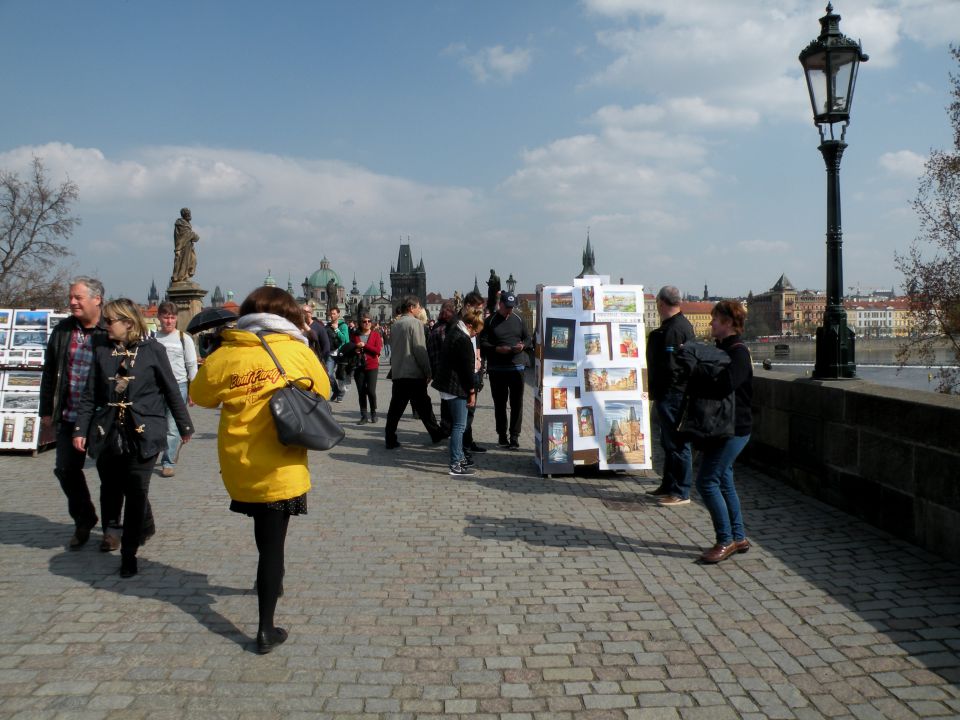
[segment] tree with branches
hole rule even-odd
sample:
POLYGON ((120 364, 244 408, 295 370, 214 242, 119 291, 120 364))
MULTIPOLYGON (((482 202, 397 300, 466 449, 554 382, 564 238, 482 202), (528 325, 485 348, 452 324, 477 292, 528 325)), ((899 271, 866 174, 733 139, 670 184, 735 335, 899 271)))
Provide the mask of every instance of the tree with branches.
MULTIPOLYGON (((931 365, 935 364, 937 349, 946 343, 955 360, 955 365, 960 365, 960 75, 950 73, 952 102, 946 107, 953 132, 953 146, 951 151, 932 150, 926 163, 913 206, 919 220, 920 231, 906 255, 896 254, 896 263, 904 278, 904 285, 910 299, 910 310, 914 333, 900 348, 897 357, 901 367, 914 358, 931 365)), ((943 393, 960 394, 960 368, 942 367, 938 373, 938 390, 943 393)), ((960 47, 951 45, 950 51, 954 59, 960 64, 960 47)))
POLYGON ((50 184, 43 161, 35 155, 28 176, 23 179, 16 173, 0 169, 0 307, 60 307, 65 299, 68 284, 67 271, 59 262, 72 254, 66 243, 81 220, 72 215, 72 207, 79 195, 79 187, 68 179, 55 187, 50 184))

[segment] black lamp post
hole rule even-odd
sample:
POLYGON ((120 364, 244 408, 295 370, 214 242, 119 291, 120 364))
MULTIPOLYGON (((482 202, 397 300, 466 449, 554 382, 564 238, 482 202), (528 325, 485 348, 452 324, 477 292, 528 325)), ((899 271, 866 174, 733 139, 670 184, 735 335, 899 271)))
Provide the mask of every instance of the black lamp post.
POLYGON ((846 37, 839 31, 840 16, 833 13, 832 4, 827 4, 825 16, 820 19, 821 34, 800 53, 799 58, 805 72, 815 123, 818 127, 821 141, 819 148, 825 161, 827 173, 827 302, 822 325, 816 332, 816 359, 813 377, 819 379, 841 379, 854 377, 856 373, 853 331, 847 326, 847 318, 843 305, 842 241, 839 178, 840 161, 845 147, 845 132, 848 125, 859 63, 869 60, 859 42, 846 37), (840 138, 834 138, 834 126, 842 122, 840 138), (824 131, 829 127, 829 139, 824 131))

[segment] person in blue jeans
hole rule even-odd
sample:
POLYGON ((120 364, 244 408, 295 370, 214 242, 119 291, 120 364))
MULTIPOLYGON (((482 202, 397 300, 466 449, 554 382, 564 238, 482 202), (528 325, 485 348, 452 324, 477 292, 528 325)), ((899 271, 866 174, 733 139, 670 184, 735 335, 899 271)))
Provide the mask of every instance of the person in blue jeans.
MULTIPOLYGON (((198 373, 198 362, 196 349, 192 337, 177 329, 177 309, 174 303, 167 301, 158 306, 157 317, 160 327, 155 336, 157 341, 164 347, 180 391, 181 399, 188 403, 188 385, 198 373)), ((180 434, 175 419, 168 407, 166 411, 167 423, 167 444, 160 461, 162 477, 174 477, 181 444, 180 434)))
POLYGON ((731 363, 723 369, 717 380, 717 391, 733 393, 735 398, 735 422, 734 437, 704 441, 696 486, 710 514, 716 537, 716 544, 701 555, 700 562, 711 564, 721 562, 735 553, 744 553, 750 549, 750 543, 746 536, 740 503, 734 482, 733 464, 749 441, 752 429, 752 364, 749 351, 741 339, 747 312, 740 302, 725 300, 716 303, 711 312, 711 333, 718 347, 730 355, 731 363))
POLYGON ((432 386, 440 392, 441 399, 447 404, 450 416, 449 457, 449 474, 454 477, 475 475, 473 459, 464 450, 463 437, 467 424, 468 408, 475 405, 476 393, 474 382, 475 361, 476 357, 471 339, 484 328, 482 312, 479 308, 466 307, 461 311, 459 321, 448 327, 438 359, 438 367, 432 386))

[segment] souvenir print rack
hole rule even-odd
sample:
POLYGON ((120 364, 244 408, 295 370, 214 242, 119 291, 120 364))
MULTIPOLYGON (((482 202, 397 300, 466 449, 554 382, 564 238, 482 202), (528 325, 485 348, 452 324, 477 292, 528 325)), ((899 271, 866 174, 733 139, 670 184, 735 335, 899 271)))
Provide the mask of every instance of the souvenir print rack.
POLYGON ((644 298, 642 285, 610 285, 607 277, 590 276, 574 280, 571 286, 537 286, 536 354, 537 392, 534 402, 535 458, 542 475, 572 474, 576 465, 598 465, 600 469, 640 470, 652 468, 648 396, 643 385, 643 369, 645 365, 644 298))
POLYGON ((47 309, 0 309, 0 451, 23 450, 35 452, 41 447, 54 441, 53 429, 42 432, 39 415, 39 392, 47 340, 53 327, 66 316, 47 309))

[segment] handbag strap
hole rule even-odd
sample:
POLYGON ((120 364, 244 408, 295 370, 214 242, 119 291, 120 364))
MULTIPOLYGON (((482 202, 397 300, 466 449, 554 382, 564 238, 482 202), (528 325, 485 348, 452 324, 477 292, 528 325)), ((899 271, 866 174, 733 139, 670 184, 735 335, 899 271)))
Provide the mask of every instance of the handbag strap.
POLYGON ((256 333, 262 345, 273 361, 287 386, 295 385, 298 380, 306 380, 309 384, 307 389, 312 390, 314 383, 312 378, 303 377, 292 381, 290 380, 275 354, 266 342, 264 338, 264 333, 263 331, 256 333))

